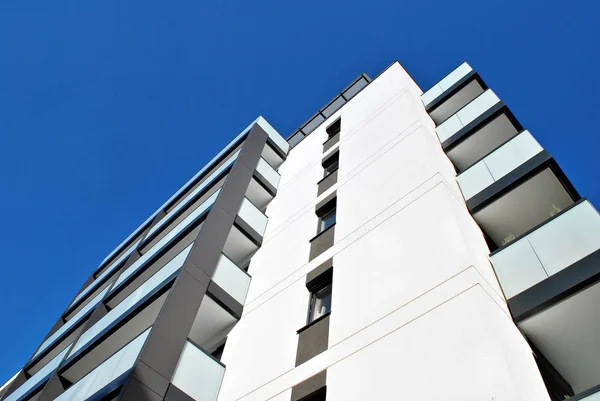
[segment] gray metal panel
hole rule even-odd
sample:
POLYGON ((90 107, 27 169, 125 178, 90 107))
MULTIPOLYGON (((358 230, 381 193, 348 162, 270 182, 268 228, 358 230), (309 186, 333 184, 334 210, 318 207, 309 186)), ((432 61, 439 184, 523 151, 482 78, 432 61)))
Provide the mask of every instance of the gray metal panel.
POLYGON ((148 337, 139 359, 151 367, 165 378, 170 380, 178 362, 180 353, 185 344, 195 316, 199 308, 206 290, 204 286, 184 270, 179 275, 148 337))
POLYGON ((346 101, 343 97, 339 96, 336 98, 328 105, 323 109, 322 113, 327 119, 343 106, 346 102, 346 101))
POLYGON ((153 391, 163 397, 166 393, 170 383, 169 380, 161 375, 145 363, 142 361, 138 361, 136 368, 133 373, 133 378, 138 380, 143 383, 153 391))
POLYGON ((328 339, 330 315, 327 316, 306 328, 299 333, 297 353, 295 366, 298 366, 324 351, 328 349, 328 339))
POLYGON ((180 389, 176 386, 172 384, 171 384, 164 399, 166 401, 193 401, 195 400, 182 390, 180 389))
POLYGON ((309 257, 309 261, 313 259, 328 249, 334 244, 334 240, 335 224, 320 234, 311 241, 311 244, 309 257))
POLYGON ((57 374, 53 374, 45 385, 38 398, 37 397, 37 401, 52 401, 66 389, 57 374))
POLYGON ((302 131, 307 135, 308 135, 313 131, 322 123, 326 120, 325 119, 322 115, 318 114, 317 114, 304 126, 302 127, 302 131))
MULTIPOLYGON (((204 280, 195 279, 198 275, 212 277, 223 248, 243 199, 268 137, 265 131, 256 123, 251 130, 219 194, 215 203, 209 212, 179 275, 176 279, 169 295, 158 317, 134 368, 136 372, 126 385, 121 400, 139 400, 139 390, 128 388, 132 386, 137 386, 136 382, 144 384, 148 389, 154 386, 148 382, 152 379, 138 371, 138 364, 143 363, 160 375, 166 380, 170 381, 203 299, 206 295, 207 287, 204 280)), ((161 400, 165 394, 160 394, 161 400)))
POLYGON ((337 134, 327 140, 323 145, 323 153, 327 151, 333 147, 333 146, 339 142, 340 137, 340 133, 337 134))
POLYGON ((148 387, 135 378, 130 378, 130 379, 124 388, 123 388, 119 399, 124 400, 149 401, 162 401, 163 397, 153 391, 148 387))
POLYGON ((338 170, 336 170, 323 179, 318 183, 318 187, 317 196, 319 196, 337 183, 338 170))
POLYGON ((292 393, 290 401, 299 401, 303 398, 326 386, 326 376, 327 370, 325 370, 300 383, 293 387, 292 388, 292 393))
POLYGON ((7 396, 13 392, 17 389, 24 383, 27 381, 27 376, 26 376, 24 371, 22 369, 17 376, 12 382, 4 391, 0 396, 7 396))
POLYGON ((361 79, 360 79, 350 87, 342 93, 343 96, 348 100, 349 100, 359 93, 360 91, 366 87, 369 83, 363 76, 361 79))

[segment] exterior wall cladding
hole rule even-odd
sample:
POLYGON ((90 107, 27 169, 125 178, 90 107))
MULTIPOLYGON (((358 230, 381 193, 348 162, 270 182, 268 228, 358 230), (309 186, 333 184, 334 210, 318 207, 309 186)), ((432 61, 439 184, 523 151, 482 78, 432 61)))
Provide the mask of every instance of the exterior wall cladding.
POLYGON ((600 400, 600 323, 595 306, 600 302, 600 216, 586 199, 581 199, 549 153, 543 149, 471 67, 464 63, 424 94, 399 63, 394 63, 373 80, 363 74, 286 140, 260 116, 100 264, 24 367, 0 389, 1 400, 197 400, 201 401, 374 400, 600 400))

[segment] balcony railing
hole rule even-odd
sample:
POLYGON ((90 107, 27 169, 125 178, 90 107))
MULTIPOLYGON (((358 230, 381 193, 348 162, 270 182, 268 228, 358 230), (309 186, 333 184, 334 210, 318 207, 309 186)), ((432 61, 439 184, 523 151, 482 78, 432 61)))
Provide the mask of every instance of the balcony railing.
POLYGON ((212 184, 213 184, 222 173, 233 165, 239 154, 240 150, 231 155, 228 160, 224 163, 208 177, 202 181, 202 184, 200 185, 186 196, 179 204, 149 230, 146 238, 150 238, 158 231, 174 218, 179 212, 189 205, 192 199, 205 190, 212 184))
POLYGON ((129 248, 127 252, 124 253, 116 260, 99 276, 91 283, 79 294, 77 296, 69 306, 66 310, 70 310, 73 305, 77 304, 80 300, 86 296, 95 289, 103 282, 105 278, 109 276, 123 261, 127 259, 136 248, 139 243, 142 240, 140 239, 129 248))
POLYGON ((452 87, 458 82, 473 71, 471 67, 465 62, 449 74, 438 83, 422 95, 421 98, 423 102, 426 107, 439 97, 445 92, 452 87))
POLYGON ((111 390, 121 384, 127 374, 133 366, 151 329, 147 330, 110 357, 55 399, 55 401, 70 401, 75 400, 80 401, 84 401, 96 394, 100 393, 110 385, 111 390))
POLYGON ((500 99, 495 94, 492 90, 488 89, 457 112, 446 120, 436 128, 437 135, 442 143, 456 134, 463 128, 471 123, 496 104, 500 103, 500 99))
POLYGON ((564 269, 600 248, 600 217, 598 213, 588 200, 584 200, 552 218, 536 229, 500 249, 491 256, 492 263, 507 298, 510 298, 564 269))
POLYGON ((242 305, 244 305, 251 279, 249 275, 241 269, 228 258, 224 255, 221 255, 212 280, 242 305))
POLYGON ((185 345, 179 361, 172 379, 172 383, 190 396, 193 400, 210 401, 216 401, 218 395, 225 370, 225 366, 188 341, 185 345))
POLYGON ((138 271, 143 268, 146 263, 155 255, 164 248, 183 231, 194 223, 195 221, 206 213, 214 203, 221 190, 218 190, 187 217, 183 220, 158 242, 120 275, 115 284, 110 291, 113 293, 128 279, 138 271))
POLYGON ((113 327, 127 316, 141 304, 148 299, 167 283, 176 273, 182 266, 193 245, 192 243, 182 251, 157 272, 137 289, 122 301, 85 332, 81 336, 69 354, 67 360, 71 359, 79 353, 91 343, 113 327))
POLYGON ((252 204, 248 199, 244 198, 241 205, 238 215, 241 219, 245 222, 258 234, 263 238, 265 231, 268 219, 257 207, 252 204))
POLYGON ((600 385, 599 385, 592 388, 575 395, 572 397, 568 399, 571 401, 600 401, 600 385))
POLYGON ((41 369, 7 397, 2 400, 7 401, 18 401, 23 399, 33 392, 42 383, 57 369, 69 349, 68 345, 61 353, 56 356, 41 369))
POLYGON ((523 132, 489 154, 459 175, 457 178, 463 193, 465 200, 469 199, 512 171, 543 150, 543 149, 528 131, 523 132))
POLYGON ((60 339, 64 335, 68 332, 78 323, 89 313, 94 309, 99 302, 103 299, 109 288, 106 288, 93 299, 82 309, 48 338, 45 340, 34 355, 33 358, 35 358, 48 348, 51 345, 60 339))
POLYGON ((280 177, 279 173, 268 163, 262 158, 260 158, 256 170, 274 189, 278 188, 280 177))

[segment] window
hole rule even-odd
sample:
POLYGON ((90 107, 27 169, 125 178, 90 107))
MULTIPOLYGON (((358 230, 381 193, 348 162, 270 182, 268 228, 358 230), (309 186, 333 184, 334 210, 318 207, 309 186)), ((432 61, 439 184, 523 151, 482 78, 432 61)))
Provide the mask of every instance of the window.
POLYGON ((329 139, 333 138, 336 135, 340 133, 341 129, 341 118, 338 118, 337 120, 328 127, 326 129, 327 134, 329 139))
POLYGON ((326 387, 323 387, 318 390, 306 396, 297 401, 325 401, 326 399, 326 387))
POLYGON ((336 210, 335 205, 324 214, 320 217, 320 223, 319 232, 325 231, 326 230, 332 226, 336 221, 336 210))
POLYGON ((339 152, 336 152, 336 153, 324 161, 323 162, 324 173, 324 177, 326 177, 338 169, 339 165, 339 152))
POLYGON ((331 305, 332 287, 331 282, 324 287, 317 291, 312 292, 311 295, 308 323, 309 323, 330 312, 331 310, 331 305))

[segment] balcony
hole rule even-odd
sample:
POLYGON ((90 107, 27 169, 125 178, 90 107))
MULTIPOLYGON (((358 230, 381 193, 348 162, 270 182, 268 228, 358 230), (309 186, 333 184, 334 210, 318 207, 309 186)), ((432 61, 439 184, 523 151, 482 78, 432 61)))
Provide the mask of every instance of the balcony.
MULTIPOLYGON (((37 360, 42 355, 46 353, 53 346, 52 352, 56 353, 58 351, 65 348, 68 342, 72 341, 73 333, 84 320, 101 301, 104 297, 108 290, 108 287, 93 299, 71 319, 63 325, 42 343, 32 358, 32 362, 37 360)), ((35 364, 39 366, 39 362, 35 364)))
POLYGON ((127 282, 133 279, 140 271, 146 267, 149 262, 171 245, 176 242, 180 235, 188 230, 206 215, 216 200, 220 190, 219 189, 195 209, 149 249, 134 263, 130 266, 120 275, 115 284, 111 289, 111 293, 115 293, 122 286, 127 282))
POLYGON ((181 268, 193 245, 189 245, 149 279, 119 303, 84 333, 80 337, 70 352, 61 371, 63 377, 71 382, 75 382, 88 373, 90 369, 109 356, 154 324, 156 318, 169 292, 164 290, 181 268), (94 343, 98 344, 91 349, 94 343))
POLYGON ((491 255, 491 259, 500 282, 507 298, 510 298, 557 273, 600 248, 600 217, 589 201, 582 201, 560 214, 555 216, 533 231, 510 243, 491 255))
POLYGON ((280 179, 279 173, 268 163, 262 158, 261 158, 258 163, 245 195, 250 201, 260 209, 264 210, 276 194, 280 179))
POLYGON ((504 105, 492 90, 488 89, 471 101, 442 123, 436 128, 436 132, 444 148, 446 148, 452 143, 456 141, 465 135, 476 126, 490 114, 497 109, 501 108, 504 105))
POLYGON ((268 218, 250 201, 246 198, 244 198, 233 226, 224 245, 223 252, 232 262, 238 266, 244 266, 249 259, 258 249, 262 241, 265 231, 268 218))
POLYGON ((461 65, 431 89, 422 95, 422 100, 428 112, 435 123, 439 125, 485 91, 487 87, 477 74, 466 62, 461 65))
POLYGON ((25 399, 40 389, 42 384, 49 378, 60 364, 68 351, 68 346, 62 352, 57 355, 36 373, 32 376, 24 383, 3 400, 6 401, 19 401, 25 399))
POLYGON ((458 67, 441 80, 440 82, 424 93, 421 96, 422 101, 426 108, 430 108, 435 102, 444 98, 451 90, 474 74, 474 72, 467 62, 465 62, 458 67))
POLYGON ((600 367, 600 321, 597 310, 600 300, 600 215, 587 200, 583 200, 556 215, 540 226, 492 254, 491 259, 500 283, 508 300, 509 306, 521 330, 568 383, 576 394, 598 384, 600 367))
POLYGON ((131 369, 132 369, 150 331, 148 328, 146 331, 141 334, 99 365, 86 375, 64 391, 55 401, 69 401, 73 400, 84 401, 94 397, 94 399, 99 399, 117 389, 122 385, 131 369))
POLYGON ((236 265, 228 258, 224 255, 221 255, 212 279, 215 283, 237 301, 240 305, 244 305, 251 279, 251 277, 243 270, 236 265))
POLYGON ((524 131, 489 154, 462 173, 457 178, 466 201, 476 195, 511 172, 544 150, 528 131, 524 131))
POLYGON ((82 291, 79 293, 67 309, 67 312, 71 310, 83 300, 97 294, 93 290, 100 291, 102 288, 102 284, 106 284, 110 276, 118 270, 118 269, 137 247, 137 246, 141 241, 141 239, 135 243, 117 259, 111 263, 108 267, 104 269, 102 273, 82 291))
POLYGON ((225 366, 189 341, 185 345, 175 370, 171 383, 195 400, 210 401, 216 401, 225 371, 225 366))
POLYGON ((278 168, 280 164, 284 161, 289 151, 290 147, 289 143, 260 115, 247 129, 249 129, 255 124, 257 124, 267 133, 268 137, 267 145, 263 151, 263 157, 268 162, 276 169, 278 168))
MULTIPOLYGON (((259 117, 255 122, 268 134, 268 139, 263 149, 261 157, 275 169, 278 169, 279 167, 285 160, 289 151, 290 147, 289 143, 263 118, 259 117)), ((253 123, 246 129, 249 129, 255 124, 253 123)))
POLYGON ((467 207, 486 235, 491 250, 507 244, 571 205, 580 198, 578 194, 554 160, 546 151, 542 150, 528 159, 526 158, 540 149, 531 137, 524 135, 493 153, 472 171, 466 170, 467 175, 461 178, 460 182, 466 198, 467 207))
MULTIPOLYGON (((239 156, 240 150, 238 150, 230 156, 216 169, 207 177, 200 182, 195 188, 186 195, 183 199, 179 201, 175 207, 169 209, 167 215, 154 225, 150 229, 143 242, 148 244, 148 240, 154 237, 159 232, 164 229, 170 223, 174 221, 176 217, 181 216, 183 211, 192 207, 192 202, 195 200, 202 199, 201 195, 203 194, 210 195, 210 191, 211 187, 216 186, 220 187, 222 184, 223 178, 231 168, 239 156)), ((213 191, 213 193, 219 192, 217 188, 213 191)))

